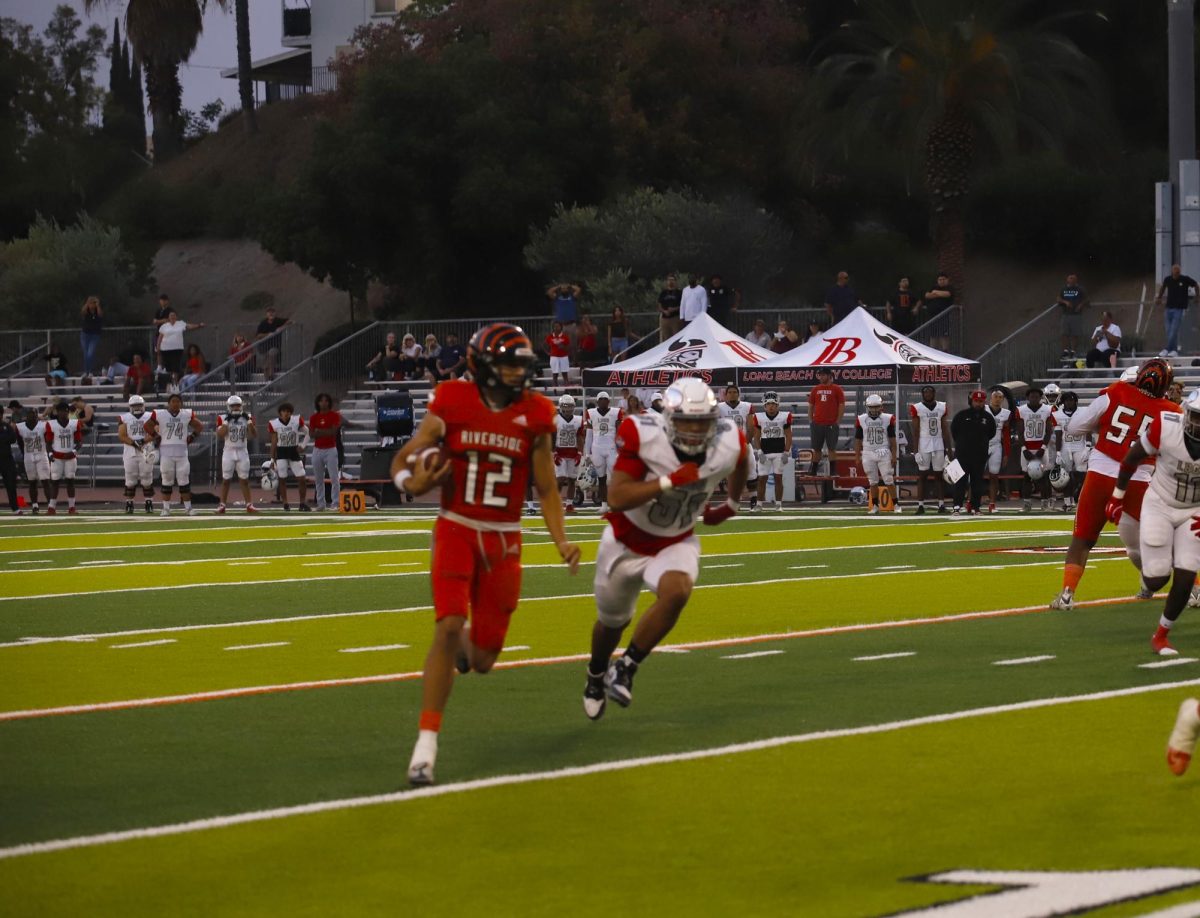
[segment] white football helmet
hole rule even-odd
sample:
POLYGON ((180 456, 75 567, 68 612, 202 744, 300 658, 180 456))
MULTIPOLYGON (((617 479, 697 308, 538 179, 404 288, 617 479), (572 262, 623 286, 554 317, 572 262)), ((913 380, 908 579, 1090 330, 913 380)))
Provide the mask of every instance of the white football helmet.
POLYGON ((143 397, 135 394, 129 398, 128 405, 130 412, 137 412, 143 410, 145 406, 145 402, 143 397))
POLYGON ((570 394, 563 394, 558 401, 558 406, 560 413, 565 418, 570 418, 574 415, 575 407, 575 400, 570 394))
POLYGON ((278 484, 278 476, 274 465, 270 459, 262 461, 261 470, 262 468, 261 486, 264 491, 271 491, 275 490, 278 484))
POLYGON ((1045 472, 1042 460, 1038 458, 1034 458, 1027 461, 1027 474, 1031 481, 1038 481, 1044 476, 1045 472))
POLYGON ((1048 477, 1050 483, 1053 489, 1057 492, 1061 492, 1067 490, 1071 484, 1071 475, 1060 465, 1056 464, 1050 471, 1048 477))
POLYGON ((696 376, 678 379, 665 391, 663 416, 668 437, 674 448, 685 455, 698 455, 706 451, 715 435, 718 412, 717 399, 709 386, 696 376))
POLYGON ((877 394, 870 394, 865 401, 865 406, 870 417, 875 418, 879 417, 882 412, 883 404, 883 400, 881 396, 877 394))
POLYGON ((243 401, 239 395, 230 395, 226 402, 228 414, 235 415, 241 412, 243 405, 243 401))
POLYGON ((577 474, 577 485, 581 491, 591 491, 597 488, 599 483, 599 479, 594 465, 590 460, 586 460, 579 467, 577 474))
POLYGON ((849 499, 852 504, 859 505, 863 505, 867 503, 867 494, 866 489, 860 486, 853 487, 849 494, 849 499))
POLYGON ((1200 387, 1188 395, 1184 400, 1181 406, 1184 411, 1185 418, 1184 429, 1185 436, 1194 440, 1200 440, 1200 387))
POLYGON ((1057 407, 1061 394, 1061 389, 1058 384, 1051 382, 1044 387, 1043 392, 1045 402, 1053 407, 1057 407))
POLYGON ((1132 384, 1135 382, 1138 374, 1138 367, 1134 366, 1129 366, 1121 374, 1120 381, 1132 384))

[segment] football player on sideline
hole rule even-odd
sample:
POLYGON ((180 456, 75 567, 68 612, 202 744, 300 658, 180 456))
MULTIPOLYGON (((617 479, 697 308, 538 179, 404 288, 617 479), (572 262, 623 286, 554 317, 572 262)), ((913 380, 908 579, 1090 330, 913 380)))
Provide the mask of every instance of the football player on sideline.
POLYGON ((134 499, 138 483, 142 487, 145 513, 152 513, 154 492, 153 484, 154 462, 153 444, 147 442, 144 427, 145 420, 149 417, 143 397, 135 394, 129 399, 127 412, 119 416, 118 438, 123 445, 125 512, 131 515, 134 511, 134 499))
POLYGON ((22 451, 26 477, 29 484, 31 513, 36 515, 39 511, 38 494, 38 483, 42 481, 48 500, 50 495, 50 466, 48 452, 47 421, 39 419, 36 409, 30 407, 25 410, 24 420, 16 425, 22 451))
POLYGON ((953 451, 948 426, 946 404, 936 399, 936 390, 931 386, 924 386, 921 391, 922 402, 910 405, 915 460, 918 468, 918 505, 916 511, 918 515, 925 513, 925 495, 927 481, 931 479, 936 482, 938 499, 937 513, 941 514, 948 513, 944 501, 944 483, 942 475, 947 458, 953 459, 953 451))
POLYGON ((47 515, 55 515, 60 480, 65 480, 68 499, 68 515, 77 514, 76 505, 75 478, 77 466, 77 450, 83 439, 82 420, 69 418, 70 407, 66 401, 56 404, 55 415, 48 423, 46 437, 51 450, 50 477, 50 492, 47 515))
MULTIPOLYGON (((745 440, 751 440, 751 420, 753 416, 753 409, 749 402, 740 401, 740 391, 735 384, 728 384, 724 391, 725 400, 718 405, 719 417, 732 421, 745 440)), ((750 497, 750 512, 759 512, 758 481, 759 472, 756 451, 751 449, 748 454, 748 478, 746 484, 750 497)))
MULTIPOLYGON (((897 456, 896 425, 894 415, 883 412, 883 398, 877 394, 870 394, 865 400, 866 413, 857 416, 854 443, 857 461, 867 479, 872 492, 881 491, 885 488, 890 499, 890 506, 894 513, 901 513, 896 494, 895 475, 897 456)), ((881 502, 876 496, 869 511, 871 515, 878 514, 881 502)))
POLYGON ((197 515, 191 503, 189 445, 204 428, 192 409, 183 408, 180 393, 174 393, 169 396, 167 410, 155 409, 144 422, 145 435, 158 441, 160 453, 160 473, 163 492, 163 508, 160 515, 164 518, 170 516, 173 487, 178 484, 182 503, 187 516, 197 515))
POLYGON ((619 408, 610 407, 610 399, 607 392, 603 391, 596 396, 596 407, 584 410, 585 444, 584 452, 595 468, 598 479, 598 497, 601 513, 608 512, 607 495, 608 479, 616 458, 617 449, 615 445, 616 432, 623 416, 619 408))
POLYGON ((768 476, 774 475, 776 511, 783 511, 783 474, 786 462, 791 455, 793 442, 792 413, 780 411, 778 395, 771 390, 764 395, 763 410, 753 415, 753 443, 758 467, 757 496, 760 506, 764 499, 768 476))
POLYGON ((1078 410, 1078 397, 1075 392, 1068 390, 1061 395, 1061 406, 1054 412, 1058 462, 1062 469, 1069 477, 1069 482, 1064 495, 1064 510, 1069 512, 1074 510, 1074 503, 1088 468, 1088 456, 1092 447, 1090 433, 1069 433, 1066 429, 1070 420, 1078 410))
POLYGON ((1130 481, 1142 461, 1148 457, 1158 457, 1142 502, 1140 533, 1141 566, 1144 585, 1151 593, 1172 582, 1157 629, 1151 639, 1151 647, 1157 655, 1177 655, 1170 643, 1170 631, 1186 606, 1200 567, 1200 540, 1194 534, 1200 527, 1195 515, 1200 506, 1200 390, 1196 390, 1184 401, 1182 416, 1175 407, 1163 411, 1155 417, 1121 462, 1116 482, 1106 506, 1106 516, 1115 523, 1120 520, 1130 481))
POLYGON ((717 525, 736 514, 748 471, 748 449, 744 437, 729 419, 719 419, 716 396, 701 379, 690 377, 676 380, 665 392, 663 414, 641 414, 624 420, 618 435, 619 450, 609 494, 612 511, 598 547, 594 582, 597 610, 583 702, 586 715, 595 721, 604 715, 606 696, 625 708, 631 702, 633 677, 653 649, 674 627, 699 576, 700 542, 693 533, 698 513, 706 525, 717 525), (642 588, 653 591, 657 597, 642 616, 622 657, 610 660, 633 614, 642 588), (728 479, 728 499, 714 507, 706 507, 710 496, 720 480, 728 479))
POLYGON ((556 430, 554 452, 555 473, 566 513, 575 513, 575 503, 576 481, 579 469, 583 417, 575 414, 575 400, 570 394, 564 394, 558 400, 558 411, 554 420, 556 430))
POLYGON ((1027 392, 1025 404, 1018 406, 1016 414, 1021 441, 1020 466, 1024 477, 1022 481, 1023 513, 1031 512, 1034 483, 1038 483, 1037 488, 1041 493, 1041 510, 1050 510, 1049 483, 1047 476, 1050 466, 1047 447, 1053 431, 1053 409, 1042 401, 1043 392, 1040 388, 1032 387, 1027 392))
POLYGON ((414 785, 432 785, 443 712, 452 689, 455 671, 488 673, 499 655, 520 594, 521 512, 527 481, 532 473, 546 527, 569 573, 577 572, 581 550, 567 539, 553 460, 555 404, 531 390, 535 356, 530 340, 517 325, 495 322, 477 331, 468 344, 467 365, 473 379, 444 381, 435 389, 417 433, 398 453, 391 467, 397 490, 418 496, 441 485, 441 509, 433 530, 431 576, 436 629, 424 666, 419 734, 408 769, 408 781, 414 785), (428 453, 440 445, 443 451, 435 456, 428 453))
POLYGON ((306 473, 302 457, 306 445, 307 429, 302 416, 294 413, 294 406, 288 401, 278 406, 277 417, 269 422, 270 442, 270 463, 276 473, 277 485, 277 494, 283 505, 284 511, 291 511, 291 506, 288 502, 288 480, 294 480, 298 491, 299 511, 310 512, 311 508, 306 502, 306 473))
POLYGON ((253 503, 250 485, 250 461, 248 441, 258 437, 253 416, 243 413, 243 400, 236 394, 227 398, 227 412, 223 415, 218 415, 216 421, 218 438, 224 441, 222 453, 222 480, 219 503, 216 512, 224 514, 231 481, 236 475, 243 495, 246 513, 253 514, 259 512, 253 503))
MULTIPOLYGON (((1067 426, 1068 435, 1095 433, 1096 440, 1078 499, 1073 534, 1065 559, 1062 590, 1049 608, 1070 610, 1090 552, 1107 521, 1106 505, 1112 494, 1120 468, 1130 449, 1158 414, 1181 409, 1163 397, 1173 377, 1172 367, 1160 358, 1150 358, 1134 371, 1132 380, 1121 379, 1107 387, 1086 407, 1072 415, 1067 426)), ((1118 533, 1133 564, 1141 570, 1139 523, 1142 500, 1153 471, 1153 459, 1146 459, 1131 477, 1123 503, 1123 513, 1118 524, 1118 533)), ((1152 597, 1143 584, 1142 598, 1152 597)))

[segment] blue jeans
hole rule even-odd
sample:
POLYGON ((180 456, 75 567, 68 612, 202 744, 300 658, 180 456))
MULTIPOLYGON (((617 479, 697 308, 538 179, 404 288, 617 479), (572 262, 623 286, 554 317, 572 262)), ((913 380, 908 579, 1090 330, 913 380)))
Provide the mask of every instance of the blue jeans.
POLYGON ((102 337, 99 333, 80 332, 80 340, 83 357, 83 373, 90 376, 92 372, 95 360, 95 356, 102 337))
POLYGON ((1186 309, 1167 308, 1165 312, 1165 325, 1167 340, 1165 349, 1169 351, 1179 351, 1179 334, 1186 309))

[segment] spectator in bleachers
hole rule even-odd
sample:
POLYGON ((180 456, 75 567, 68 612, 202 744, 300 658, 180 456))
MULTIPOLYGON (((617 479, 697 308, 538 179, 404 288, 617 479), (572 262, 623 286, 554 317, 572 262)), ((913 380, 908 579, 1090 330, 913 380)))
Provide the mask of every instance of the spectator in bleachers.
POLYGON ((188 323, 179 318, 174 309, 169 309, 167 321, 160 326, 156 348, 161 364, 173 383, 177 385, 184 370, 185 358, 185 332, 205 328, 205 323, 188 323))
POLYGON ((806 329, 800 343, 806 343, 813 338, 819 336, 824 330, 821 323, 818 320, 814 319, 807 323, 806 329))
POLYGON ((615 306, 612 311, 607 329, 608 345, 608 354, 610 361, 616 361, 619 354, 629 346, 632 335, 623 308, 619 306, 615 306))
POLYGON ((1183 317, 1190 301, 1200 292, 1200 283, 1189 276, 1183 275, 1179 264, 1173 264, 1169 275, 1163 279, 1154 303, 1163 306, 1165 294, 1165 308, 1164 312, 1166 339, 1165 347, 1159 352, 1159 357, 1173 357, 1178 355, 1179 346, 1179 337, 1183 317))
POLYGON ((583 290, 578 284, 566 283, 559 283, 549 287, 546 294, 553 304, 553 320, 562 323, 565 332, 574 344, 577 337, 577 326, 579 315, 579 298, 583 290))
POLYGON ((1172 382, 1168 389, 1165 397, 1170 401, 1178 405, 1182 403, 1184 394, 1184 384, 1177 380, 1172 382))
POLYGON ((86 433, 93 423, 95 413, 94 408, 86 403, 82 395, 76 395, 71 401, 68 412, 68 418, 80 421, 79 428, 86 433))
POLYGON ((169 296, 165 293, 160 293, 158 299, 158 306, 153 319, 153 324, 157 330, 164 324, 170 320, 170 314, 172 310, 169 296))
POLYGON ((208 370, 208 366, 199 346, 194 343, 188 346, 183 375, 179 382, 180 390, 186 391, 192 388, 196 383, 208 370))
POLYGON ((570 360, 570 339, 566 334, 561 322, 555 321, 552 326, 552 332, 546 336, 545 341, 548 353, 553 386, 558 387, 560 375, 564 386, 569 383, 570 360))
POLYGON ((254 368, 254 349, 240 332, 234 335, 229 351, 229 355, 233 361, 230 370, 230 382, 234 384, 245 382, 249 380, 254 368))
POLYGON ((152 369, 140 353, 135 352, 132 356, 132 363, 126 368, 123 389, 123 395, 126 399, 133 394, 142 395, 151 388, 152 369))
POLYGON ((463 346, 459 344, 457 335, 450 331, 446 336, 446 343, 441 349, 435 362, 435 381, 440 381, 448 379, 457 379, 462 373, 465 367, 466 358, 463 346))
POLYGON ((773 341, 771 334, 766 331, 766 324, 764 319, 759 318, 755 320, 754 326, 750 332, 745 336, 746 340, 762 348, 770 349, 773 341))
POLYGON ((909 277, 905 276, 899 279, 897 289, 885 302, 885 321, 891 328, 903 334, 910 334, 917 327, 917 316, 921 307, 921 296, 911 289, 911 282, 909 277))
POLYGON ((685 325, 708 311, 709 305, 706 288, 701 285, 698 278, 694 275, 690 275, 687 287, 682 292, 680 308, 680 321, 685 325))
POLYGON ((627 415, 634 415, 643 414, 645 410, 639 397, 632 394, 626 398, 626 407, 624 410, 627 415))
POLYGON ((394 378, 407 380, 420 379, 424 364, 424 352, 422 346, 416 342, 415 336, 411 333, 407 333, 403 336, 400 351, 400 374, 394 378))
POLYGON ((677 333, 681 327, 680 312, 682 292, 678 286, 677 276, 674 272, 668 275, 665 288, 661 290, 658 297, 660 342, 677 333))
POLYGON ((263 367, 263 372, 266 380, 272 380, 278 369, 280 353, 280 336, 270 337, 290 323, 290 319, 277 316, 274 306, 268 306, 265 310, 265 317, 258 325, 256 331, 256 342, 263 342, 260 346, 260 353, 264 356, 263 367))
POLYGON ((579 335, 577 343, 577 363, 582 367, 593 367, 605 363, 606 349, 599 344, 599 337, 598 330, 587 311, 583 311, 581 315, 579 326, 579 335))
POLYGON ((739 290, 725 285, 720 274, 712 274, 706 293, 709 306, 709 313, 717 322, 726 327, 730 327, 740 305, 741 294, 739 290))
POLYGON ((103 328, 103 313, 98 296, 88 296, 81 310, 81 324, 80 341, 82 353, 83 365, 82 375, 90 382, 96 359, 96 353, 101 340, 103 328))
POLYGON ((421 369, 423 377, 430 382, 435 382, 434 371, 436 367, 436 362, 441 350, 441 347, 436 336, 431 333, 426 335, 423 346, 424 350, 424 356, 421 369))
MULTIPOLYGON (((943 272, 937 275, 935 285, 923 295, 924 307, 928 316, 926 321, 930 321, 944 314, 956 301, 956 294, 950 283, 950 277, 943 272)), ((930 345, 938 350, 948 351, 950 346, 949 318, 945 317, 930 328, 930 345)))
POLYGON ((835 284, 826 291, 824 302, 824 307, 830 320, 831 324, 835 324, 848 316, 857 306, 862 305, 862 301, 852 287, 849 286, 849 276, 847 271, 841 271, 837 274, 835 284))
POLYGON ((1122 334, 1120 327, 1116 324, 1111 312, 1106 310, 1101 315, 1101 323, 1095 329, 1091 338, 1092 346, 1086 357, 1086 364, 1088 368, 1102 367, 1115 368, 1119 359, 1122 334))
POLYGON ((375 381, 393 378, 393 371, 390 367, 389 363, 399 370, 399 351, 395 333, 388 331, 383 347, 366 364, 368 379, 375 381))
POLYGON ((1086 290, 1079 284, 1077 274, 1072 273, 1067 276, 1065 285, 1061 289, 1057 302, 1062 311, 1061 335, 1062 336, 1062 358, 1075 358, 1077 345, 1084 335, 1083 312, 1089 302, 1086 290))
POLYGON ((780 320, 777 330, 773 337, 773 342, 771 345, 771 350, 776 353, 784 353, 791 350, 799 345, 799 338, 795 331, 791 330, 787 320, 780 320))
POLYGON ((69 375, 65 356, 57 344, 52 341, 48 346, 45 358, 47 369, 45 380, 48 386, 52 388, 63 385, 69 375))

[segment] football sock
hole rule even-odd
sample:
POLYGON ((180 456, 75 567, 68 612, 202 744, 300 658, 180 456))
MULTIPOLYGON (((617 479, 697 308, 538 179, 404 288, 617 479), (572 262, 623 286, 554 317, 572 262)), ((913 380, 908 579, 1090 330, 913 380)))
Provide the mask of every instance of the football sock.
POLYGON ((636 666, 641 664, 648 655, 649 651, 645 651, 637 647, 632 641, 626 649, 624 656, 636 666))
POLYGON ((188 510, 192 509, 192 504, 191 500, 184 500, 183 505, 184 509, 188 510))
POLYGON ((419 728, 422 734, 428 732, 436 735, 440 730, 443 714, 441 711, 423 710, 420 715, 419 722, 419 728))
POLYGON ((48 500, 48 507, 52 508, 56 508, 56 498, 52 498, 48 500))
POLYGON ((1084 569, 1082 565, 1068 563, 1064 566, 1063 579, 1063 585, 1065 589, 1069 589, 1073 592, 1077 587, 1080 580, 1084 569))
POLYGON ((68 507, 75 507, 76 503, 76 497, 68 497, 68 507))
POLYGON ((603 680, 604 674, 603 667, 601 667, 601 673, 599 674, 592 672, 592 667, 589 663, 588 676, 588 682, 599 682, 603 680))
POLYGON ((1159 626, 1161 630, 1168 631, 1173 627, 1174 621, 1167 618, 1164 613, 1160 618, 1159 626))
POLYGON ((610 655, 607 653, 594 652, 589 663, 589 676, 593 673, 598 672, 603 675, 607 670, 610 663, 610 655))

